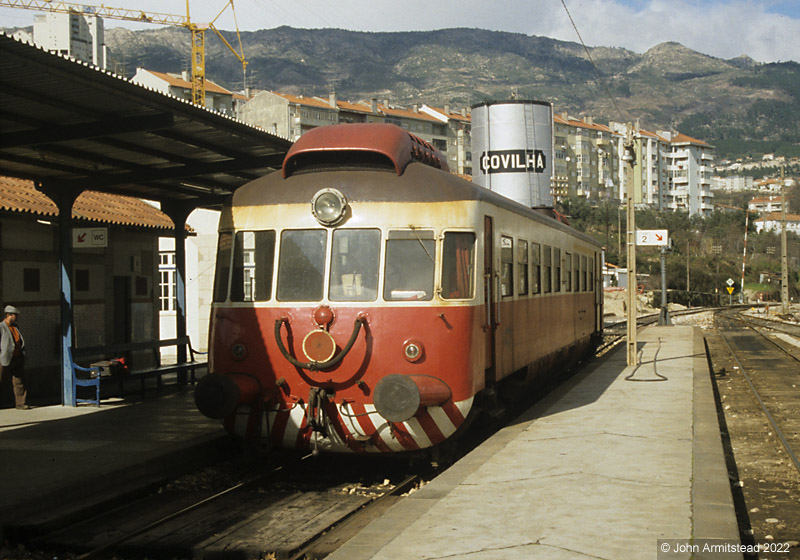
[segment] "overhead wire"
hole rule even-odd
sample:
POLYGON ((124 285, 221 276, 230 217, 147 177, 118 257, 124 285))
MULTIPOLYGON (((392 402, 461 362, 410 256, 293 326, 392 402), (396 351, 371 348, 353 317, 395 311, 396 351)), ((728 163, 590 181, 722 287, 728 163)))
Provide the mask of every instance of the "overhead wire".
POLYGON ((593 69, 596 77, 605 91, 606 94, 611 102, 621 121, 629 120, 631 119, 625 119, 623 113, 609 89, 604 77, 598 68, 593 59, 588 48, 585 43, 571 14, 566 4, 566 0, 560 0, 570 21, 593 69))

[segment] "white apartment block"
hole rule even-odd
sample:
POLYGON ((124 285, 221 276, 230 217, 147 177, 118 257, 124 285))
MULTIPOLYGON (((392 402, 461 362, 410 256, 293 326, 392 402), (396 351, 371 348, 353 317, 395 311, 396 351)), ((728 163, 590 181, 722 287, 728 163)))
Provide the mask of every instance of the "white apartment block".
POLYGON ((770 195, 772 196, 755 197, 748 202, 748 210, 767 214, 781 212, 783 207, 783 201, 781 195, 770 195))
POLYGON ((81 60, 103 69, 107 68, 106 46, 104 42, 104 31, 103 18, 85 13, 64 13, 48 12, 34 16, 33 36, 35 44, 45 49, 81 60))
MULTIPOLYGON (((168 95, 189 101, 193 100, 191 75, 188 71, 184 71, 179 74, 158 72, 139 67, 131 81, 143 86, 168 95)), ((243 96, 230 91, 210 80, 206 79, 205 84, 205 107, 229 116, 236 116, 239 104, 245 99, 243 96)))
POLYGON ((430 143, 447 157, 451 173, 471 174, 470 116, 465 109, 460 112, 453 112, 448 105, 443 108, 416 105, 411 109, 397 107, 385 100, 380 104, 376 98, 366 102, 351 103, 338 100, 334 92, 328 98, 300 96, 271 91, 262 91, 243 105, 239 113, 241 120, 262 128, 268 132, 294 141, 307 131, 320 126, 343 123, 388 123, 397 125, 430 143))

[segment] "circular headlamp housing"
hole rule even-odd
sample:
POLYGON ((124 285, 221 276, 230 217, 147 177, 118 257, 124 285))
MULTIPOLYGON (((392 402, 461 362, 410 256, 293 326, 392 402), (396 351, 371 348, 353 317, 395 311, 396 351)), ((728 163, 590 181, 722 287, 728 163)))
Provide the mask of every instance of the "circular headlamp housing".
POLYGON ((347 208, 347 201, 344 195, 336 189, 330 188, 326 188, 317 192, 311 200, 312 213, 319 223, 325 226, 333 226, 341 222, 345 215, 347 208))
POLYGON ((424 355, 424 347, 420 341, 413 339, 405 341, 403 348, 404 358, 411 363, 415 363, 421 360, 424 355))

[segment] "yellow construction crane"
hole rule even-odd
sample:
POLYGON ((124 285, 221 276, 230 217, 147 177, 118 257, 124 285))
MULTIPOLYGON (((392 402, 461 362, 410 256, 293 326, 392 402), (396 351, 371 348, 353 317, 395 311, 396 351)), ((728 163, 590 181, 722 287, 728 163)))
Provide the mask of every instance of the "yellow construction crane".
POLYGON ((71 14, 94 15, 109 19, 113 19, 182 27, 189 29, 191 36, 192 78, 192 99, 194 104, 205 107, 205 31, 211 29, 241 62, 245 78, 247 62, 245 58, 235 13, 233 0, 230 0, 210 23, 203 25, 191 22, 189 10, 189 0, 186 3, 186 16, 112 7, 101 5, 76 4, 65 2, 45 0, 0 0, 0 6, 71 14), (232 10, 239 44, 239 52, 235 50, 214 25, 217 20, 229 6, 232 10))

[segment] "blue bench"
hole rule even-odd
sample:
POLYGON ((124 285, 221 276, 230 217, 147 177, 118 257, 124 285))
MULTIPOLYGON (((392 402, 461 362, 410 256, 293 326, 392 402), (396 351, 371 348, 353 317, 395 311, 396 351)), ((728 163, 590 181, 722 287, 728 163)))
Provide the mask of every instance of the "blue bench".
POLYGON ((70 357, 72 364, 73 389, 76 403, 91 403, 99 407, 101 398, 100 391, 102 385, 116 385, 120 396, 125 396, 125 383, 134 380, 140 381, 140 392, 143 398, 146 390, 146 380, 151 377, 156 379, 158 390, 162 385, 162 375, 170 373, 177 373, 177 384, 185 384, 189 373, 192 385, 196 380, 196 370, 207 365, 207 359, 198 359, 208 353, 193 350, 189 336, 181 338, 105 346, 70 349, 70 357), (164 347, 179 347, 184 346, 188 351, 189 362, 162 365, 160 351, 164 347), (103 375, 105 368, 91 362, 112 360, 125 357, 129 372, 110 375, 103 375), (152 365, 136 368, 136 355, 144 352, 152 352, 152 365), (94 398, 78 397, 79 388, 94 388, 94 398), (76 359, 89 363, 89 367, 78 365, 76 359))

